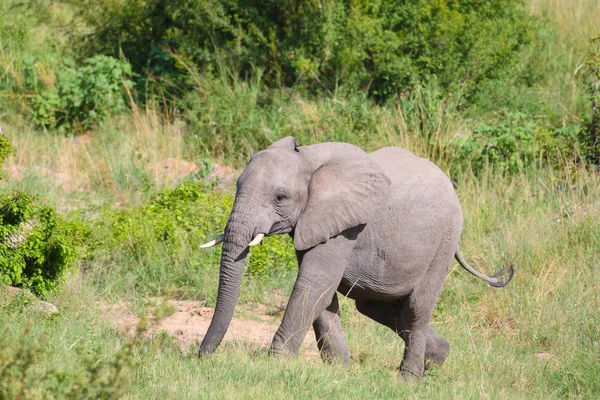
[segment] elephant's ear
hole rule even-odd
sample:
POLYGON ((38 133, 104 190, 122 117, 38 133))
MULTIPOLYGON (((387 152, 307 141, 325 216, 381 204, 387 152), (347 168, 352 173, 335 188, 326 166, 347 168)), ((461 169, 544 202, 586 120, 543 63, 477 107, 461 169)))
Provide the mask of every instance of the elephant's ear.
POLYGON ((365 156, 356 158, 335 159, 321 166, 313 173, 309 187, 308 200, 304 210, 300 216, 294 232, 294 245, 297 250, 304 250, 325 242, 330 238, 339 234, 346 229, 366 223, 380 210, 381 205, 386 199, 390 182, 379 167, 365 156))
POLYGON ((297 141, 294 137, 290 136, 281 139, 269 146, 269 149, 279 148, 292 150, 298 152, 298 148, 297 150, 298 145, 297 141))

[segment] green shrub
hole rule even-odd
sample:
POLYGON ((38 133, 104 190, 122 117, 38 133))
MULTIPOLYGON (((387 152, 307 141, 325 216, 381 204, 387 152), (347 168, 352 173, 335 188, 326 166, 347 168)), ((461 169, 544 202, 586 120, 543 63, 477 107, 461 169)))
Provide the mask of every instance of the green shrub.
MULTIPOLYGON (((8 195, 0 195, 0 283, 9 285, 29 287, 34 293, 41 295, 57 290, 61 283, 66 271, 73 266, 79 253, 79 247, 83 241, 86 231, 82 224, 72 221, 68 221, 60 216, 50 207, 36 204, 33 196, 18 191, 8 195)), ((12 152, 10 144, 6 138, 0 135, 0 165, 12 152)))
POLYGON ((380 98, 390 97, 416 81, 436 77, 444 88, 454 90, 463 86, 465 93, 476 92, 481 81, 493 79, 509 79, 518 73, 515 65, 521 48, 531 42, 535 35, 537 23, 525 10, 523 0, 484 1, 480 0, 418 0, 409 2, 361 0, 341 0, 324 2, 291 0, 277 1, 206 0, 198 1, 127 0, 116 6, 113 0, 100 1, 79 0, 80 17, 92 28, 79 40, 87 54, 117 55, 121 50, 131 62, 135 71, 180 83, 184 80, 181 67, 171 53, 177 52, 191 59, 202 69, 218 69, 220 65, 234 66, 244 76, 258 69, 265 71, 266 82, 271 85, 292 85, 301 82, 317 90, 334 91, 341 84, 354 90, 363 89, 380 98))
POLYGON ((264 240, 263 245, 251 249, 247 264, 247 273, 258 278, 268 278, 281 273, 288 273, 295 270, 297 266, 297 260, 293 248, 293 244, 288 235, 278 235, 277 236, 269 237, 264 240))
POLYGON ((80 67, 72 63, 66 64, 57 72, 57 81, 55 86, 43 89, 40 94, 32 98, 33 120, 37 125, 51 128, 66 128, 82 131, 110 116, 126 110, 125 91, 132 87, 131 77, 132 73, 129 63, 110 57, 99 55, 83 61, 80 67))
POLYGON ((58 25, 64 24, 67 18, 58 11, 62 7, 54 7, 46 1, 32 1, 10 0, 0 5, 0 95, 0 108, 4 110, 15 110, 30 117, 37 125, 45 128, 81 131, 111 115, 127 110, 126 90, 131 87, 132 70, 129 64, 116 58, 93 54, 88 58, 78 56, 65 44, 67 41, 58 25))
POLYGON ((173 256, 185 246, 195 246, 203 243, 202 241, 224 229, 232 202, 231 196, 223 193, 207 191, 202 185, 186 181, 174 189, 165 188, 147 203, 130 210, 106 210, 102 217, 94 225, 94 229, 98 234, 93 235, 92 254, 117 247, 135 254, 136 258, 141 258, 155 251, 160 246, 159 252, 167 252, 173 256))
MULTIPOLYGON (((5 160, 9 157, 14 153, 11 145, 8 139, 4 136, 0 135, 0 166, 4 164, 5 160)), ((2 180, 6 178, 6 173, 2 170, 0 168, 0 180, 2 180)))
MULTIPOLYGON (((167 289, 176 295, 191 298, 203 298, 216 292, 220 258, 220 246, 207 250, 198 249, 199 245, 220 235, 225 228, 233 202, 233 196, 213 190, 202 184, 186 181, 173 189, 165 189, 144 204, 130 210, 106 210, 93 226, 86 264, 91 276, 104 287, 115 287, 117 291, 133 290, 148 295, 162 295, 167 289)), ((268 238, 266 245, 251 250, 247 265, 247 274, 264 279, 288 272, 293 268, 295 257, 293 247, 285 237, 268 238)))
POLYGON ((36 294, 43 295, 58 289, 67 270, 73 267, 79 253, 79 247, 82 243, 85 235, 85 230, 80 223, 67 221, 56 213, 51 207, 38 205, 34 202, 35 198, 25 193, 16 192, 11 195, 0 195, 0 283, 28 287, 36 294))
POLYGON ((579 133, 579 125, 571 125, 558 129, 552 129, 525 114, 518 112, 505 112, 495 123, 478 125, 471 136, 454 138, 447 147, 447 151, 455 153, 453 169, 460 169, 468 168, 478 175, 484 168, 488 167, 502 173, 513 175, 520 172, 538 162, 548 162, 555 165, 565 158, 573 157, 578 152, 577 141, 579 133))

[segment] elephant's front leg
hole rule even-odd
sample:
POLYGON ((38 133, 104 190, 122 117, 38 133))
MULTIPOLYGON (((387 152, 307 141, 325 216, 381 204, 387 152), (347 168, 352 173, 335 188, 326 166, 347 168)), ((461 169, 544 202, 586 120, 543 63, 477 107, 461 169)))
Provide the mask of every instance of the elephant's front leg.
POLYGON ((286 353, 294 355, 298 354, 303 340, 310 327, 331 303, 336 290, 339 285, 355 244, 355 240, 348 239, 343 233, 324 243, 298 254, 299 266, 299 272, 281 324, 275 335, 270 349, 270 353, 286 353))

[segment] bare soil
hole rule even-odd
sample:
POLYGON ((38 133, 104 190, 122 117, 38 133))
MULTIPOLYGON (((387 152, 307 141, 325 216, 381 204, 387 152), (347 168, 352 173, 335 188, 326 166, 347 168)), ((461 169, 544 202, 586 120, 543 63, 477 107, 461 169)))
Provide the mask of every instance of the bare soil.
MULTIPOLYGON (((204 337, 207 331, 214 313, 214 308, 205 307, 198 301, 176 300, 168 303, 175 308, 175 312, 150 325, 147 335, 153 335, 161 331, 167 331, 179 344, 180 348, 187 349, 191 346, 198 346, 204 337)), ((256 307, 256 320, 250 320, 234 318, 222 342, 241 342, 255 344, 264 348, 268 348, 278 327, 280 321, 265 313, 264 307, 256 307)), ((108 317, 115 320, 123 332, 132 332, 140 321, 140 317, 126 310, 123 305, 108 307, 103 307, 108 317)), ((314 331, 311 329, 306 336, 303 346, 302 353, 304 357, 318 357, 318 351, 315 340, 314 331)))

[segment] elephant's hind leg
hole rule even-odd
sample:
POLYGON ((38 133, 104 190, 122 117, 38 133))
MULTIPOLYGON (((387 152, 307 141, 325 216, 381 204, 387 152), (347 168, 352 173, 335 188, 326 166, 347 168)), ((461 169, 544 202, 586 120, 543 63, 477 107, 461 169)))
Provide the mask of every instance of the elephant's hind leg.
POLYGON ((348 363, 350 362, 350 354, 343 334, 339 312, 339 305, 336 293, 334 294, 331 304, 324 310, 314 322, 313 326, 319 350, 324 361, 328 362, 338 360, 348 363))
MULTIPOLYGON (((359 312, 375 321, 388 327, 398 334, 405 342, 408 340, 408 330, 403 322, 402 315, 402 303, 387 303, 380 301, 356 301, 356 306, 359 312)), ((450 348, 448 341, 438 335, 434 329, 428 326, 424 362, 424 370, 431 364, 439 365, 443 364, 449 354, 450 348)))
MULTIPOLYGON (((447 273, 453 259, 455 248, 451 245, 452 235, 445 235, 437 253, 423 277, 419 283, 403 302, 401 316, 406 330, 405 339, 406 345, 403 360, 400 367, 401 374, 406 377, 421 376, 424 372, 427 342, 432 329, 429 325, 432 314, 442 290, 447 273)), ((435 347, 430 348, 430 352, 442 357, 435 357, 429 361, 445 359, 444 352, 448 346, 438 341, 435 347)))
POLYGON ((433 364, 438 366, 442 365, 445 361, 449 354, 450 348, 449 342, 445 339, 438 335, 436 331, 433 328, 429 327, 430 331, 428 334, 428 338, 425 353, 425 363, 424 368, 425 370, 429 369, 429 366, 433 364))

